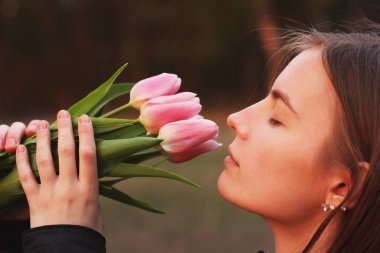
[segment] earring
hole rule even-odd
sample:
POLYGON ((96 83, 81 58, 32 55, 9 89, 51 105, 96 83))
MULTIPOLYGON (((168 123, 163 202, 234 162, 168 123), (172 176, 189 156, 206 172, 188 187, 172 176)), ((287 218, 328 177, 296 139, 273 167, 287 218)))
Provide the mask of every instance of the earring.
POLYGON ((322 203, 322 209, 324 212, 331 211, 335 209, 335 205, 333 204, 322 203))
MULTIPOLYGON (((331 211, 335 209, 335 205, 333 204, 322 203, 322 206, 321 204, 322 209, 324 212, 331 211)), ((343 205, 340 209, 343 211, 347 211, 347 207, 343 205)))
POLYGON ((321 206, 323 211, 326 212, 329 210, 329 205, 326 203, 322 203, 322 205, 321 206))

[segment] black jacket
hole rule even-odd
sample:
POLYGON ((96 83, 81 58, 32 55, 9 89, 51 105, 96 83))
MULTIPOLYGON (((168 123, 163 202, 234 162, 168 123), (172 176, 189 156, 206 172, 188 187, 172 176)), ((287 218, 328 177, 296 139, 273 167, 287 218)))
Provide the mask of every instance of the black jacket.
POLYGON ((0 253, 64 253, 105 253, 106 249, 105 245, 106 241, 102 235, 96 231, 89 228, 75 225, 51 225, 28 229, 29 225, 29 221, 14 222, 16 221, 8 222, 1 221, 0 224, 0 253))

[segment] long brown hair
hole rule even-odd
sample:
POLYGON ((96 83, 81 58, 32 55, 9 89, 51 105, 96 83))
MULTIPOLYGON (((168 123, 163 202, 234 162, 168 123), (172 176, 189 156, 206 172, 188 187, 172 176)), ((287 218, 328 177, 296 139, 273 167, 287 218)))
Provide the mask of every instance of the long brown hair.
POLYGON ((277 73, 282 69, 297 55, 304 50, 316 47, 322 49, 322 57, 325 68, 332 82, 340 104, 339 113, 336 117, 335 135, 332 141, 328 143, 327 156, 331 162, 338 162, 350 170, 353 183, 349 193, 339 207, 332 211, 319 227, 303 251, 305 253, 309 252, 330 222, 340 210, 340 206, 357 196, 355 206, 342 214, 340 228, 328 253, 339 253, 346 252, 365 253, 380 252, 380 25, 366 19, 358 21, 333 32, 320 32, 315 29, 288 32, 284 37, 287 43, 280 51, 281 58, 278 62, 277 73), (370 163, 370 169, 362 184, 358 184, 360 169, 358 164, 361 160, 370 163))

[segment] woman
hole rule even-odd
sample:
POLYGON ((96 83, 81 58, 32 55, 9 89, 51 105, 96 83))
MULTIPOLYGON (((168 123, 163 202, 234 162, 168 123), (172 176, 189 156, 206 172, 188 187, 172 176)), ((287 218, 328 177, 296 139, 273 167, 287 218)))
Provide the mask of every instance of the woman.
MULTIPOLYGON (((229 117, 227 123, 237 134, 229 149, 229 155, 225 160, 225 169, 218 180, 218 187, 222 196, 235 205, 262 216, 270 226, 275 237, 276 253, 293 252, 380 252, 380 194, 380 26, 369 22, 350 32, 321 33, 314 30, 296 35, 283 50, 285 67, 274 83, 268 96, 261 101, 229 117)), ((60 147, 60 176, 55 175, 49 145, 49 133, 46 122, 40 125, 37 134, 37 156, 41 185, 36 182, 28 164, 25 148, 20 145, 17 150, 17 162, 20 178, 30 206, 31 227, 39 227, 54 224, 76 224, 102 233, 102 224, 98 207, 95 154, 90 121, 84 115, 78 130, 82 133, 80 149, 79 176, 76 170, 72 130, 67 112, 60 112, 58 119, 60 147), (58 193, 58 186, 67 190, 58 193), (90 214, 85 217, 84 212, 90 214)), ((37 233, 25 236, 36 246, 49 244, 49 240, 39 241, 37 233)))
POLYGON ((275 81, 268 96, 260 102, 229 116, 227 122, 237 136, 229 147, 229 155, 225 161, 225 169, 219 178, 218 187, 222 196, 233 204, 263 217, 270 226, 275 238, 276 253, 295 252, 380 252, 380 85, 380 25, 367 23, 361 29, 351 32, 321 33, 314 30, 304 34, 297 34, 284 49, 285 62, 290 62, 275 81))

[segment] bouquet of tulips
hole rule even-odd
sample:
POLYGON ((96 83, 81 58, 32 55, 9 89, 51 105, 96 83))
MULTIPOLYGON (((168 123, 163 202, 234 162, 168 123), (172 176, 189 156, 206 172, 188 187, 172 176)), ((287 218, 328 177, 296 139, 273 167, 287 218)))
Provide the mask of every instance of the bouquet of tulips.
MULTIPOLYGON (((114 83, 119 74, 125 69, 126 63, 112 76, 106 82, 68 109, 72 117, 73 127, 77 129, 78 117, 83 114, 90 116, 93 124, 97 148, 97 158, 99 181, 99 191, 101 195, 123 203, 158 213, 164 212, 149 204, 133 198, 114 187, 116 183, 134 177, 156 177, 172 179, 196 186, 193 182, 179 175, 152 165, 148 166, 149 160, 160 157, 175 163, 184 162, 221 146, 216 140, 219 129, 215 123, 200 116, 201 107, 199 99, 194 93, 186 92, 177 93, 182 80, 173 74, 163 74, 145 79, 135 84, 129 83, 114 83), (106 113, 103 112, 105 106, 115 99, 130 94, 130 99, 128 103, 106 113), (136 119, 125 119, 111 117, 115 114, 132 107, 140 111, 140 116, 136 119)), ((0 211, 6 211, 18 203, 23 198, 24 193, 18 178, 15 162, 15 153, 0 152, 0 211)), ((38 180, 38 174, 35 151, 36 139, 33 135, 22 142, 28 149, 32 170, 38 180)), ((51 135, 51 142, 54 160, 58 165, 57 142, 57 126, 55 122, 50 125, 51 135)), ((74 131, 75 139, 78 145, 78 134, 74 131)))

